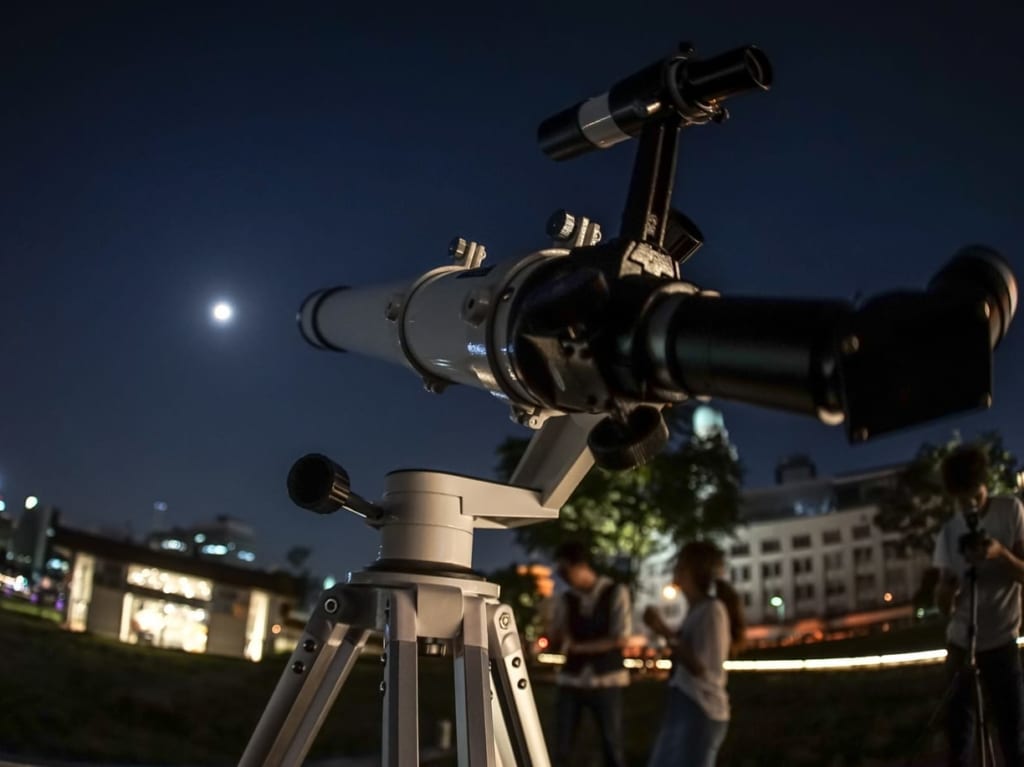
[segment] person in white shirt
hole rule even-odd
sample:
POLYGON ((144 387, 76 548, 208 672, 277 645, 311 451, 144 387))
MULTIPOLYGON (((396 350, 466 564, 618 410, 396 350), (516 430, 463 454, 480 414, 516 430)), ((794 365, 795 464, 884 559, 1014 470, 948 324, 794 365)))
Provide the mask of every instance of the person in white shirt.
POLYGON ((680 552, 675 569, 675 580, 687 600, 688 612, 678 632, 672 632, 655 608, 649 607, 644 614, 645 623, 668 640, 672 649, 674 671, 669 682, 668 700, 663 722, 649 757, 648 767, 712 767, 727 731, 730 714, 724 663, 741 645, 745 628, 742 611, 737 594, 719 575, 724 571, 724 554, 713 544, 704 540, 686 544, 680 552))
POLYGON ((988 462, 984 449, 969 445, 955 449, 941 465, 944 489, 954 499, 959 511, 942 526, 935 543, 933 565, 940 570, 935 599, 941 613, 951 616, 947 628, 947 675, 951 683, 946 723, 950 767, 972 764, 976 746, 976 719, 973 676, 967 671, 971 599, 970 568, 975 567, 977 588, 976 660, 982 688, 987 698, 985 719, 996 724, 1005 765, 1024 766, 1024 675, 1016 642, 1021 623, 1021 584, 1024 580, 1024 507, 1015 497, 990 495, 987 488, 988 462), (972 515, 977 523, 977 533, 971 534, 972 515))

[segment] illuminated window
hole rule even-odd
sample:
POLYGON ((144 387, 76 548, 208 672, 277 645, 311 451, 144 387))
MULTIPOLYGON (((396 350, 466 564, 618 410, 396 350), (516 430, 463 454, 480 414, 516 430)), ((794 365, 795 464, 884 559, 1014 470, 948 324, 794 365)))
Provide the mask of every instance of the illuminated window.
POLYGON ((128 570, 127 581, 130 585, 192 600, 209 601, 212 597, 212 585, 211 581, 179 573, 170 572, 157 568, 135 565, 131 565, 128 570))

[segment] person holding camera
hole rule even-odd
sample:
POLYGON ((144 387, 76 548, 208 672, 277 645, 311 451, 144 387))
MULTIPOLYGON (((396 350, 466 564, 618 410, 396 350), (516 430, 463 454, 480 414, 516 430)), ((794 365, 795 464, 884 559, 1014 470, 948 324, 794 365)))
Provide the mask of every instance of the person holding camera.
POLYGON ((951 688, 946 723, 950 767, 973 764, 977 736, 974 683, 969 656, 973 618, 971 608, 972 576, 976 585, 975 656, 982 689, 986 695, 985 720, 995 722, 1005 765, 1024 767, 1024 677, 1016 641, 1021 623, 1021 585, 1024 581, 1024 506, 1013 496, 991 496, 987 488, 988 464, 986 452, 978 446, 962 446, 953 451, 941 465, 944 489, 953 499, 959 511, 944 524, 936 538, 933 563, 940 572, 935 594, 937 606, 949 619, 946 634, 948 652, 946 666, 951 688))

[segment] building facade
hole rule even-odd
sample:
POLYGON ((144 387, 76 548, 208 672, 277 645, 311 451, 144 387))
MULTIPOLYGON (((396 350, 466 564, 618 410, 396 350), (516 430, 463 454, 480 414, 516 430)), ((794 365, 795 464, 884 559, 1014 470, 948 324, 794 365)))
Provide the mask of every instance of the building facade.
POLYGON ((70 575, 67 586, 66 627, 73 631, 87 631, 129 643, 246 658, 258 662, 267 652, 292 649, 283 645, 292 614, 302 602, 303 581, 285 573, 261 571, 197 557, 190 557, 58 526, 51 539, 51 557, 68 562, 70 575))
MULTIPOLYGON (((898 535, 883 533, 874 523, 879 491, 896 482, 901 466, 820 479, 808 460, 804 459, 781 465, 776 486, 744 492, 742 523, 731 538, 719 542, 727 556, 726 576, 742 600, 749 629, 748 637, 753 643, 822 638, 873 625, 913 619, 912 601, 931 565, 928 554, 903 552, 896 543, 898 535)), ((659 556, 644 562, 637 602, 639 612, 650 603, 658 606, 668 621, 682 621, 686 603, 671 584, 675 552, 667 546, 659 556)))

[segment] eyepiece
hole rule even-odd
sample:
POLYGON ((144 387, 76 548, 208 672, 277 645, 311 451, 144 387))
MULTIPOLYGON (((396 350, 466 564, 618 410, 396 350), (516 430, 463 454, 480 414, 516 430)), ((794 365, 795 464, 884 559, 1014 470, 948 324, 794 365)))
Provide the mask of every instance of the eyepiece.
POLYGON ((721 100, 753 90, 768 90, 772 84, 773 72, 769 59, 761 50, 754 46, 736 49, 705 60, 687 60, 681 63, 676 72, 676 85, 684 100, 705 103, 721 100))
POLYGON ((991 345, 994 349, 1005 335, 1014 316, 1018 301, 1018 289, 1016 280, 1006 260, 995 250, 983 245, 973 245, 962 248, 929 282, 928 291, 939 294, 952 294, 976 299, 980 306, 983 301, 989 324, 991 345))

